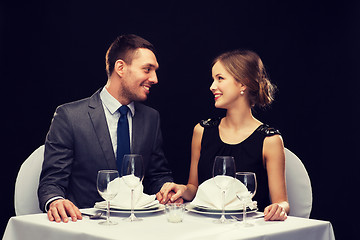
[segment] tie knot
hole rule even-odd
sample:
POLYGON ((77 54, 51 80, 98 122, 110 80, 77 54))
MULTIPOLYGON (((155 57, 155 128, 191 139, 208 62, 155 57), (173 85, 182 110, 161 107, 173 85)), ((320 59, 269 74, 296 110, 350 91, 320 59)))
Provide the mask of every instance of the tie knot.
POLYGON ((119 110, 120 114, 122 115, 126 115, 129 109, 128 106, 124 105, 120 107, 119 110))

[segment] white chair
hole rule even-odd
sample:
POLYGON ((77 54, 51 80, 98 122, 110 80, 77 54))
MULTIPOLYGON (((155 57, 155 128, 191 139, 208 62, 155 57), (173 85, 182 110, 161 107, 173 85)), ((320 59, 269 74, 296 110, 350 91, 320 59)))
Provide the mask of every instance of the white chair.
POLYGON ((298 217, 309 218, 312 207, 312 191, 310 179, 306 170, 303 164, 299 158, 293 153, 289 150, 285 148, 286 177, 287 191, 290 208, 289 216, 294 216, 298 217))
POLYGON ((31 154, 22 164, 18 173, 15 185, 14 203, 16 215, 20 215, 40 213, 42 212, 39 207, 39 204, 37 194, 37 190, 44 157, 44 145, 42 145, 31 154))

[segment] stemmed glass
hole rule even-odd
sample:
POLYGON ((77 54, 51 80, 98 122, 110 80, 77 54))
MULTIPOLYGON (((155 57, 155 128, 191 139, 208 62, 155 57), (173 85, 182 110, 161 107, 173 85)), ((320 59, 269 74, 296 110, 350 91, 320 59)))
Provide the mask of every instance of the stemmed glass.
POLYGON ((119 188, 119 175, 118 171, 114 170, 100 170, 99 172, 98 170, 97 181, 97 189, 99 193, 104 200, 106 200, 107 206, 107 216, 106 221, 99 222, 99 224, 108 225, 115 225, 118 223, 116 222, 110 221, 110 200, 114 199, 117 194, 118 194, 119 188))
POLYGON ((131 190, 131 214, 129 218, 128 218, 124 220, 132 222, 135 221, 141 221, 142 219, 136 217, 134 213, 134 191, 137 186, 142 182, 144 175, 144 168, 142 156, 137 154, 127 154, 129 155, 124 155, 122 166, 121 175, 125 183, 131 190))
MULTIPOLYGON (((252 172, 237 172, 236 175, 236 179, 237 179, 243 183, 247 189, 249 193, 246 197, 250 197, 252 199, 255 194, 257 189, 257 185, 256 174, 252 172)), ((252 224, 247 222, 246 219, 246 207, 247 207, 245 202, 244 195, 240 193, 237 193, 237 196, 240 201, 243 201, 243 220, 242 222, 244 226, 252 226, 252 224)))
POLYGON ((227 223, 231 222, 231 221, 225 218, 225 193, 228 189, 235 179, 235 174, 236 170, 234 158, 231 156, 216 156, 215 159, 213 167, 213 178, 215 182, 215 184, 219 187, 222 192, 222 214, 220 219, 215 220, 215 223, 227 223))

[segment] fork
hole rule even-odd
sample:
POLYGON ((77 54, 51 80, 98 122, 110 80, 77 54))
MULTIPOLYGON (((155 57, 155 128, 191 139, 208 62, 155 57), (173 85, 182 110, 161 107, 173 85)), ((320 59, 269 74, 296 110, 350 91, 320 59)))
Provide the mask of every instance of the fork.
POLYGON ((81 213, 82 215, 90 217, 88 218, 94 220, 97 219, 106 219, 104 216, 103 217, 101 212, 99 212, 95 214, 81 213))
MULTIPOLYGON (((248 218, 251 219, 263 218, 265 216, 262 214, 248 218)), ((242 219, 237 217, 238 216, 231 215, 231 219, 232 218, 237 221, 242 221, 242 219)))

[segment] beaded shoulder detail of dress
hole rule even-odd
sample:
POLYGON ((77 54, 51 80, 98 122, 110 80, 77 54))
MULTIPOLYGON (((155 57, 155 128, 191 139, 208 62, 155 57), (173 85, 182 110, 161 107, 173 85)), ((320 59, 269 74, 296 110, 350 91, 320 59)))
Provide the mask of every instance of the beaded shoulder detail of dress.
POLYGON ((210 118, 206 120, 202 120, 200 121, 200 125, 205 128, 210 128, 219 126, 221 119, 220 117, 216 118, 210 118))
MULTIPOLYGON (((280 131, 274 128, 273 128, 266 124, 263 124, 257 128, 256 131, 266 136, 281 135, 280 131)), ((220 123, 221 119, 221 117, 217 117, 219 118, 210 118, 206 120, 202 120, 200 121, 200 125, 205 128, 209 128, 218 127, 220 123)))
POLYGON ((264 125, 259 126, 257 130, 255 130, 265 135, 266 136, 281 135, 280 131, 274 128, 273 128, 266 124, 262 124, 264 125))

